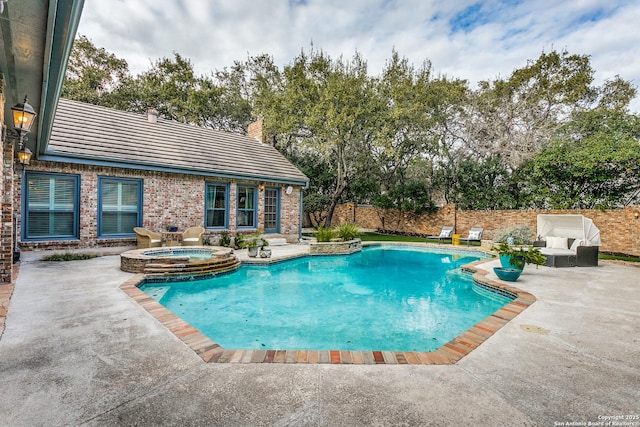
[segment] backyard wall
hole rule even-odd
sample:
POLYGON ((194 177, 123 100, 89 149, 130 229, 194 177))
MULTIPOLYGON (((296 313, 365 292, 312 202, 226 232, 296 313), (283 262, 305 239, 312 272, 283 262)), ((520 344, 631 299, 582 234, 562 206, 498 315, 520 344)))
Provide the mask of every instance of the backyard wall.
MULTIPOLYGON (((605 252, 620 253, 640 256, 640 219, 635 219, 635 213, 640 211, 640 206, 632 206, 621 209, 615 209, 603 211, 597 210, 495 210, 465 211, 456 209, 455 205, 446 205, 433 214, 414 216, 395 211, 385 211, 384 216, 385 230, 403 233, 426 235, 437 235, 443 225, 454 225, 457 233, 466 236, 472 226, 485 228, 483 239, 490 239, 495 231, 516 224, 527 224, 535 234, 536 228, 536 219, 538 214, 581 214, 593 220, 600 230, 602 243, 600 250, 605 252)), ((345 221, 352 222, 365 229, 383 229, 380 215, 372 206, 350 203, 337 206, 332 223, 336 225, 345 221)))
MULTIPOLYGON (((62 163, 52 162, 32 161, 28 171, 40 171, 53 173, 80 174, 80 224, 79 239, 69 240, 27 241, 20 242, 20 249, 27 250, 127 246, 135 245, 135 236, 128 238, 97 238, 98 176, 143 179, 143 227, 156 231, 163 231, 168 224, 177 225, 181 231, 191 226, 204 225, 205 217, 205 181, 229 183, 228 230, 232 236, 236 233, 236 194, 238 184, 258 185, 258 181, 247 181, 229 180, 193 175, 62 163)), ((292 194, 287 195, 283 188, 280 192, 280 234, 291 240, 297 240, 299 231, 299 214, 300 188, 293 186, 292 194)), ((14 204, 19 215, 19 227, 21 224, 21 176, 16 176, 14 204)), ((264 199, 263 192, 258 192, 258 229, 264 229, 264 199)), ((215 244, 218 235, 224 230, 213 229, 205 231, 204 237, 209 237, 215 244)), ((265 186, 282 187, 282 184, 261 181, 265 186)), ((246 233, 252 230, 242 230, 246 233)))

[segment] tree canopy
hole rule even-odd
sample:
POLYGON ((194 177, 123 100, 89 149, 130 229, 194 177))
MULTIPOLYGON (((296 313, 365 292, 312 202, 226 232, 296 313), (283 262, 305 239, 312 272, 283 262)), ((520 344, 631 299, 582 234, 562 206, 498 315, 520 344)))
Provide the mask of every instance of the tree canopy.
POLYGON ((349 58, 333 58, 319 50, 304 51, 280 68, 268 54, 257 55, 206 76, 196 76, 192 62, 178 54, 157 60, 147 71, 132 77, 125 62, 80 36, 74 45, 63 91, 64 97, 134 112, 155 108, 166 118, 221 130, 244 133, 249 122, 263 117, 266 131, 280 151, 310 177, 311 184, 305 195, 306 213, 326 212, 316 219, 330 224, 335 205, 346 200, 373 204, 382 210, 393 208, 412 214, 428 211, 441 202, 456 203, 464 209, 545 208, 608 208, 640 202, 640 117, 627 109, 636 94, 636 87, 619 76, 596 86, 589 56, 555 51, 544 53, 507 77, 481 82, 473 89, 466 81, 435 74, 428 59, 417 67, 394 49, 379 76, 370 73, 365 59, 357 52, 349 58))

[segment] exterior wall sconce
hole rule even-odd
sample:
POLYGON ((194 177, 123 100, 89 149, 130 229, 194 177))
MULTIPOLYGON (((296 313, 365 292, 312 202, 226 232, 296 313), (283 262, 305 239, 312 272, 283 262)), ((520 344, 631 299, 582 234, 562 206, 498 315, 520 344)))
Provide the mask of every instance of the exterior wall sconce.
POLYGON ((287 186, 285 191, 287 195, 288 195, 292 194, 293 190, 293 187, 291 186, 287 186))
POLYGON ((637 220, 640 218, 640 211, 636 210, 634 212, 634 219, 637 220))
POLYGON ((17 153, 18 162, 23 166, 27 166, 29 163, 33 153, 24 145, 27 140, 26 136, 30 131, 37 114, 31 105, 27 101, 27 97, 25 96, 24 102, 16 104, 15 106, 11 108, 12 111, 14 128, 18 135, 19 150, 17 153))
POLYGON ((265 184, 260 183, 258 186, 258 188, 260 192, 264 191, 265 186, 263 185, 265 184))

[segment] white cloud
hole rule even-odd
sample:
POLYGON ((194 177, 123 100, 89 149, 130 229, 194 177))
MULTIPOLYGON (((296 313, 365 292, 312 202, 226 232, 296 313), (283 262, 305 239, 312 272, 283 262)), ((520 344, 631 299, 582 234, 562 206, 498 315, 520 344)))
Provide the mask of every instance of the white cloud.
MULTIPOLYGON (((151 63, 163 57, 170 57, 176 52, 191 60, 200 75, 232 65, 233 61, 264 53, 272 55, 278 66, 288 64, 302 49, 309 51, 311 44, 332 56, 350 58, 356 50, 367 60, 371 74, 379 74, 394 48, 418 67, 425 59, 432 62, 434 72, 466 79, 473 85, 478 81, 509 75, 513 70, 524 66, 528 59, 536 59, 543 50, 565 49, 572 53, 590 55, 597 84, 618 74, 636 85, 640 85, 640 3, 632 0, 585 0, 566 2, 551 0, 491 0, 480 3, 470 0, 451 2, 415 0, 296 0, 253 1, 249 0, 111 0, 110 2, 86 1, 78 33, 88 36, 95 45, 126 59, 132 72, 138 73, 148 69, 151 63)), ((636 112, 640 112, 640 99, 636 98, 631 107, 636 112)))

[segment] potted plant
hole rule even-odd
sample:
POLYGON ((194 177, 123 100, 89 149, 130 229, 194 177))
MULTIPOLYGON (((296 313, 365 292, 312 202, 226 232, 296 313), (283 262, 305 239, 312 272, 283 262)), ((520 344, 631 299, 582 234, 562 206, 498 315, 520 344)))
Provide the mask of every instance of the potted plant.
POLYGON ((262 243, 262 245, 260 249, 260 257, 263 258, 270 258, 271 256, 271 249, 267 248, 266 248, 269 244, 267 240, 263 239, 261 239, 262 243))
MULTIPOLYGON (((248 253, 248 257, 257 257, 259 249, 268 246, 268 242, 260 237, 260 233, 261 232, 257 231, 253 233, 245 236, 236 236, 236 242, 240 248, 246 248, 248 253)), ((269 254, 270 256, 270 250, 268 250, 269 254)))
POLYGON ((528 245, 522 246, 511 245, 506 242, 501 242, 499 245, 494 247, 493 251, 497 253, 500 259, 503 268, 509 268, 523 270, 526 264, 545 265, 546 263, 546 257, 541 253, 539 249, 528 245))

